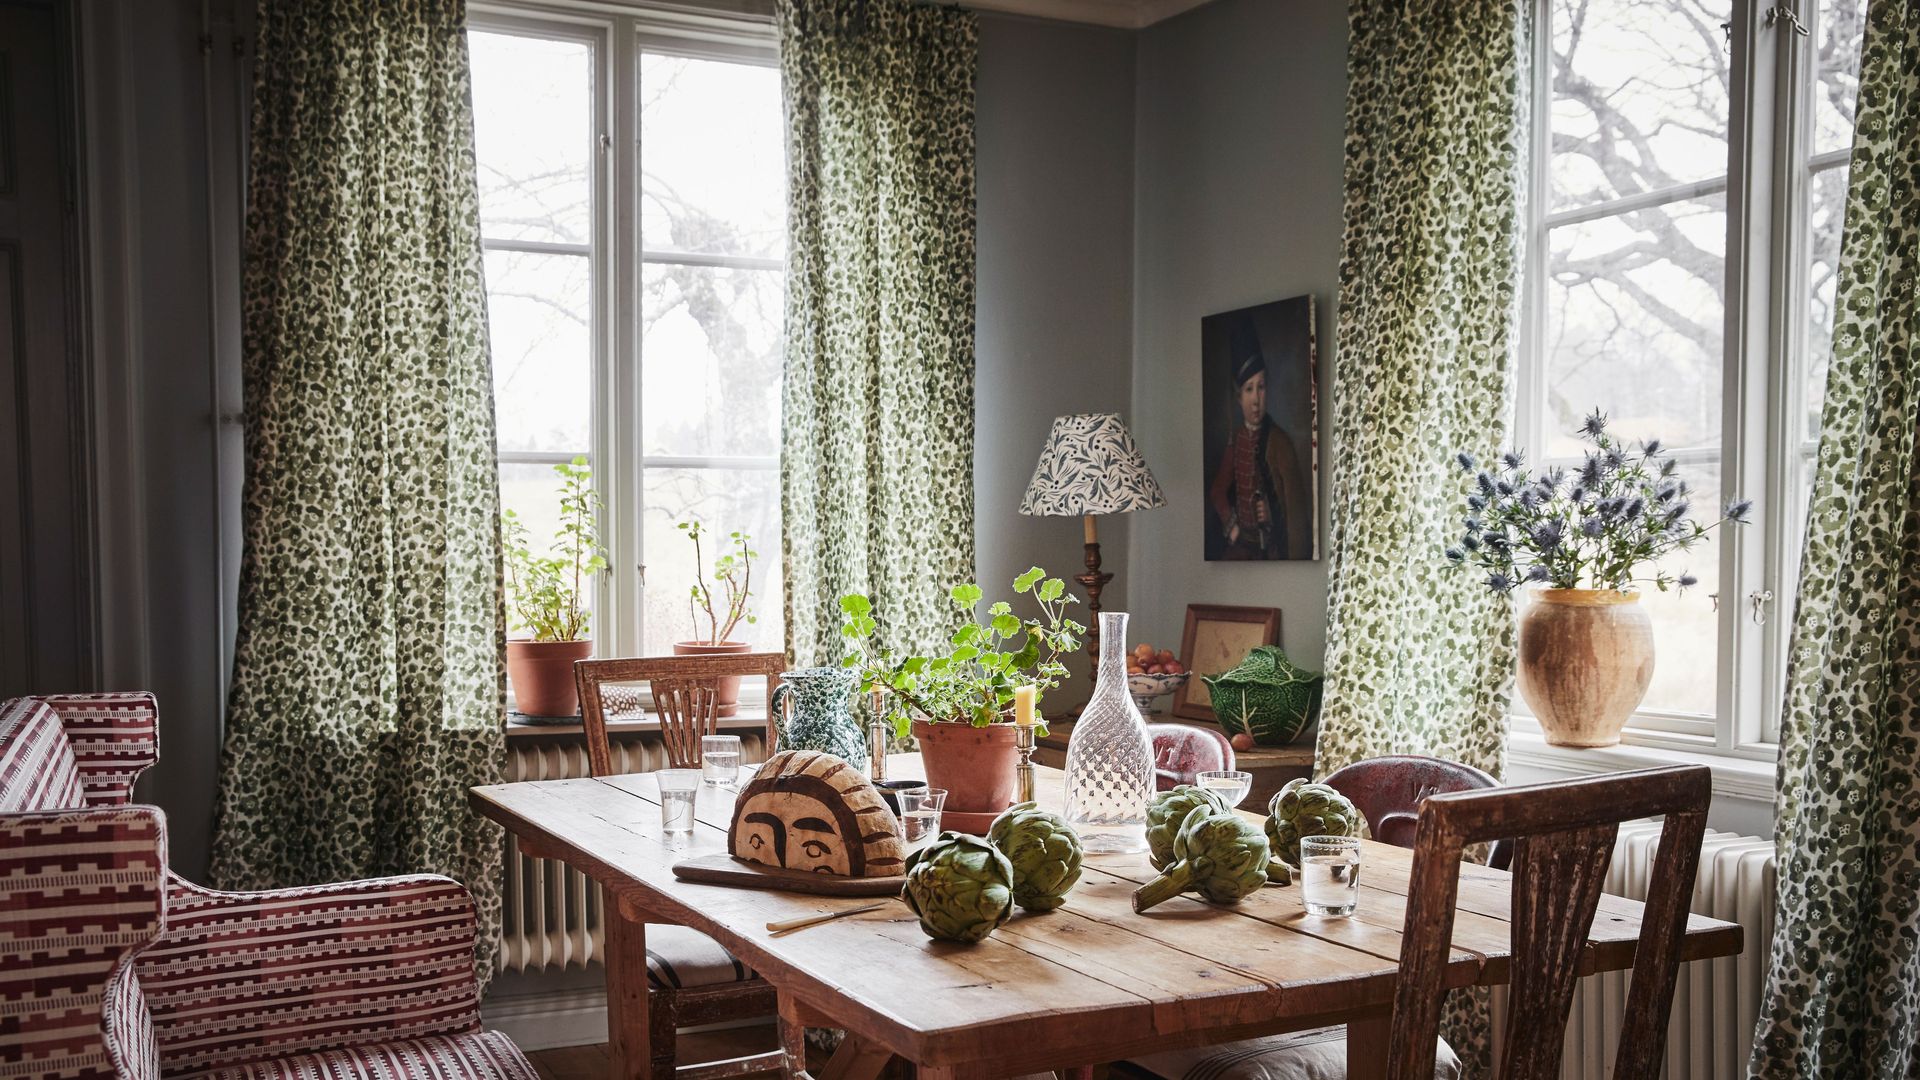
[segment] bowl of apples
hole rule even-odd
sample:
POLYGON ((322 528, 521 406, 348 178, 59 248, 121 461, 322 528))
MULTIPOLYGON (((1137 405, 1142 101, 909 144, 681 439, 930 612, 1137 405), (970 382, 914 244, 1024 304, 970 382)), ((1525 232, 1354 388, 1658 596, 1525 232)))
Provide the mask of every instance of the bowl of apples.
POLYGON ((1128 652, 1128 690, 1143 715, 1155 715, 1158 701, 1172 694, 1189 680, 1191 673, 1178 661, 1170 650, 1157 649, 1150 644, 1141 643, 1128 652))

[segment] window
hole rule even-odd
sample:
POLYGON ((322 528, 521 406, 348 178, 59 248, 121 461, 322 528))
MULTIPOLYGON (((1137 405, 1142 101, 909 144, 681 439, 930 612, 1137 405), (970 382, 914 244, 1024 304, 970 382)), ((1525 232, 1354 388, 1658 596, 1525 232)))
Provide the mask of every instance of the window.
POLYGON ((503 502, 525 519, 536 538, 552 534, 559 521, 553 464, 586 456, 605 506, 600 530, 613 567, 593 598, 596 647, 603 655, 660 654, 694 635, 687 591, 695 579, 693 547, 675 523, 698 519, 710 534, 703 556, 710 570, 718 541, 737 529, 752 537, 755 623, 734 634, 768 650, 782 647, 778 461, 785 220, 784 136, 778 72, 767 27, 655 25, 635 16, 560 22, 491 6, 474 14, 470 47, 503 502))
POLYGON ((1658 646, 1657 671, 1630 739, 1757 756, 1771 752, 1827 347, 1864 0, 1807 0, 1766 10, 1728 0, 1541 0, 1536 62, 1534 177, 1517 437, 1537 461, 1578 461, 1577 424, 1594 407, 1608 413, 1614 431, 1631 439, 1659 438, 1676 451, 1703 515, 1735 493, 1758 501, 1757 523, 1676 558, 1701 581, 1687 593, 1648 593, 1658 646))

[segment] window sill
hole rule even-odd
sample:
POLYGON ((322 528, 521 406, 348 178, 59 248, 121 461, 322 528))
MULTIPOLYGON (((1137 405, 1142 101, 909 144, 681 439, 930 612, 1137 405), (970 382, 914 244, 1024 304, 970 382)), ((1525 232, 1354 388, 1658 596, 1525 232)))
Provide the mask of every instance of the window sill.
POLYGON ((1550 745, 1538 731, 1515 730, 1509 735, 1508 758, 1511 764, 1578 775, 1589 775, 1678 764, 1699 764, 1708 766, 1713 772, 1713 791, 1716 796, 1774 804, 1775 798, 1776 768, 1774 762, 1665 748, 1622 744, 1613 747, 1585 749, 1550 745))

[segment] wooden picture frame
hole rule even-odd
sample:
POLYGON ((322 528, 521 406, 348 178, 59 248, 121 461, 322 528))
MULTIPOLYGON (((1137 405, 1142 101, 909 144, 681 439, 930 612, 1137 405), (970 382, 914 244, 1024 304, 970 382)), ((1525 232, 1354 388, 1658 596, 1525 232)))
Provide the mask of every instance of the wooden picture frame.
POLYGON ((1217 605, 1188 605, 1180 652, 1181 662, 1194 676, 1175 692, 1171 712, 1174 717, 1206 721, 1215 720, 1207 687, 1201 681, 1202 675, 1217 675, 1237 665, 1254 646, 1279 644, 1281 613, 1278 608, 1217 605))

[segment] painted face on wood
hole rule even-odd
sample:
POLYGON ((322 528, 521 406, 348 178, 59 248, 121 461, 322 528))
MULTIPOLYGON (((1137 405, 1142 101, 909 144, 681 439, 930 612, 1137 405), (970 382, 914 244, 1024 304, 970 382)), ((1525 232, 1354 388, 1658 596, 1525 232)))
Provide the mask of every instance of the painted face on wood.
POLYGON ((785 751, 768 760, 739 796, 729 834, 729 852, 735 859, 794 870, 844 876, 878 877, 900 874, 905 865, 895 819, 867 778, 839 757, 814 751, 785 751))

